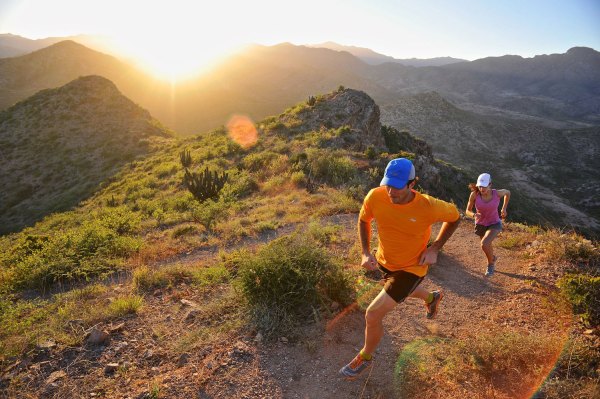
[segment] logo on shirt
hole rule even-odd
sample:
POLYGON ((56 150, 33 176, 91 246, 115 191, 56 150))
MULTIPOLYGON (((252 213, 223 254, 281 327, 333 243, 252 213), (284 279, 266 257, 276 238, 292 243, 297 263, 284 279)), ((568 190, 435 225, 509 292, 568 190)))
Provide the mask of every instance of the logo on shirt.
POLYGON ((409 217, 409 221, 414 222, 418 221, 416 219, 411 217, 410 219, 409 217))

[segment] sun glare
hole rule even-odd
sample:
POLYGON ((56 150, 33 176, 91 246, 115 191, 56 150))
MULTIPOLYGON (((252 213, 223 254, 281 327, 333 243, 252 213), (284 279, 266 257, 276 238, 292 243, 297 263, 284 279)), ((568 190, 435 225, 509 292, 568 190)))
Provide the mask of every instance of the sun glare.
POLYGON ((244 148, 252 147, 258 140, 258 133, 253 121, 249 117, 241 115, 233 115, 227 124, 228 133, 231 139, 244 148))
POLYGON ((202 73, 235 50, 231 47, 221 46, 216 43, 202 42, 191 40, 185 40, 180 37, 163 37, 153 40, 146 37, 138 39, 130 36, 120 40, 122 44, 122 52, 138 63, 140 67, 159 78, 173 82, 185 80, 202 73))

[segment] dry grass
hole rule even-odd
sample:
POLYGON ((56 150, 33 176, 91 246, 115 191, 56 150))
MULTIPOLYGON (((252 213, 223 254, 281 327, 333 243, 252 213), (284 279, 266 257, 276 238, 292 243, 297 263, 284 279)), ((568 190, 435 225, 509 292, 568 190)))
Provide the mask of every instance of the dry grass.
POLYGON ((561 338, 554 336, 526 335, 515 332, 509 332, 492 335, 480 335, 468 340, 429 338, 415 340, 404 347, 397 360, 395 373, 397 378, 396 385, 400 397, 438 398, 443 397, 494 398, 527 398, 531 393, 532 381, 541 381, 552 367, 562 346, 561 338))

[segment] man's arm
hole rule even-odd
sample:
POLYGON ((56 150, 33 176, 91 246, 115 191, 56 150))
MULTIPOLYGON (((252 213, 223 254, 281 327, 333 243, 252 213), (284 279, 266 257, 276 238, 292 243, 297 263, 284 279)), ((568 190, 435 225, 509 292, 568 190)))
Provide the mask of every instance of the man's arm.
POLYGON ((456 230, 460 222, 460 215, 455 222, 445 222, 443 223, 435 241, 427 248, 425 250, 421 255, 419 263, 421 265, 426 264, 430 265, 437 262, 438 253, 446 242, 452 235, 456 230))
POLYGON ((377 263, 374 257, 370 251, 371 227, 370 222, 366 222, 359 219, 358 226, 359 237, 361 245, 361 266, 369 270, 377 270, 377 263))

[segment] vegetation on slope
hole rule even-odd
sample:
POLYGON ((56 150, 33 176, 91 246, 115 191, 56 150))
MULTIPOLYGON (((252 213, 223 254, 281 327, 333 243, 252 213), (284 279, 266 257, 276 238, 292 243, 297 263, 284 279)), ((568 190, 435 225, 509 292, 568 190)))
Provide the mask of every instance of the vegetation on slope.
MULTIPOLYGON (((448 200, 460 201, 464 195, 454 190, 466 183, 463 172, 430 158, 430 150, 420 141, 387 127, 382 141, 369 141, 333 101, 343 95, 355 98, 351 90, 342 89, 316 98, 256 124, 258 140, 255 146, 244 147, 232 140, 225 128, 176 142, 171 140, 146 157, 130 161, 94 195, 69 212, 54 214, 20 232, 0 237, 0 323, 5 326, 0 333, 0 361, 4 367, 20 357, 53 346, 85 345, 89 338, 84 333, 99 323, 117 323, 142 311, 155 296, 172 295, 176 300, 182 291, 206 293, 202 308, 193 307, 186 317, 206 322, 165 344, 174 353, 183 353, 247 330, 260 331, 265 337, 276 338, 282 333, 293 334, 297 326, 318 320, 355 298, 356 270, 342 269, 342 264, 355 263, 358 250, 355 237, 338 234, 335 226, 320 220, 346 213, 356 213, 367 190, 377 185, 388 160, 399 155, 413 159, 423 180, 422 189, 448 200), (180 153, 190 151, 189 171, 209 170, 227 173, 228 179, 217 197, 199 203, 185 187, 180 153), (177 265, 178 256, 210 252, 222 247, 222 255, 189 266, 177 265), (120 276, 132 276, 126 286, 87 284, 103 276, 120 276), (267 243, 277 232, 298 230, 304 238, 292 235, 267 243), (28 300, 34 292, 66 292, 28 300), (320 125, 313 115, 327 111, 330 116, 320 125), (264 284, 282 291, 263 291, 264 284), (267 283, 285 280, 289 285, 267 283)), ((574 248, 585 247, 576 254, 586 254, 589 265, 597 261, 597 250, 593 243, 580 244, 581 238, 573 235, 574 248)), ((160 324, 152 332, 159 340, 170 335, 160 324)), ((503 245, 517 247, 533 241, 530 236, 503 245)), ((14 379, 4 383, 16 391, 27 382, 14 379)), ((572 260, 573 249, 566 249, 566 260, 572 260)), ((536 355, 543 346, 534 347, 532 356, 536 355)), ((485 367, 473 372, 486 372, 485 367)))

